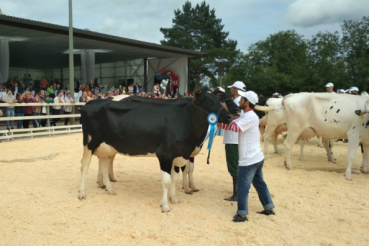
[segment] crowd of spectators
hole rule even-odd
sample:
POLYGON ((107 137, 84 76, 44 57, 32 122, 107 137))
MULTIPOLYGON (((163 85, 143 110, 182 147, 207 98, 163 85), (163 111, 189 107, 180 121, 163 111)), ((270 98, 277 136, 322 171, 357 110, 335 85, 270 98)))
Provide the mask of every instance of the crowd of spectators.
MULTIPOLYGON (((73 106, 63 106, 58 104, 66 102, 87 102, 91 100, 106 99, 113 96, 120 95, 138 96, 152 98, 171 99, 192 97, 191 93, 186 93, 182 96, 178 88, 174 88, 173 93, 159 88, 159 84, 154 85, 152 92, 144 92, 138 82, 132 83, 127 86, 123 85, 114 86, 113 84, 101 86, 91 80, 85 84, 81 84, 75 77, 74 84, 74 98, 72 98, 69 85, 63 87, 59 80, 52 79, 49 83, 43 75, 40 80, 38 76, 34 81, 30 74, 24 74, 23 80, 19 81, 18 77, 9 78, 8 82, 0 85, 0 103, 52 103, 53 105, 50 111, 53 115, 67 114, 71 114, 73 106)), ((5 116, 10 117, 47 115, 47 106, 18 106, 15 104, 14 107, 7 107, 5 116)), ((17 120, 17 129, 25 128, 29 128, 29 120, 17 120)), ((44 127, 46 124, 46 119, 40 120, 32 120, 33 127, 44 127)), ((6 124, 7 129, 14 129, 14 121, 7 121, 6 124)), ((59 119, 53 119, 50 124, 55 127, 59 119)), ((69 118, 65 118, 64 122, 65 126, 69 124, 69 118)))

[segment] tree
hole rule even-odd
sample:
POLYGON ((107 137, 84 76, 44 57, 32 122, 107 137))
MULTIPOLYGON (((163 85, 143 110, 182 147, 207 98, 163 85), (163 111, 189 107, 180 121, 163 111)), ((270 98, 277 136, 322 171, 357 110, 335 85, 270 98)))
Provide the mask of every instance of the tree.
POLYGON ((219 70, 227 71, 230 66, 234 63, 235 58, 239 52, 236 48, 237 42, 228 38, 229 32, 223 31, 224 25, 221 24, 222 20, 216 17, 214 8, 210 10, 209 5, 204 2, 193 7, 188 0, 182 7, 182 10, 178 9, 173 12, 175 16, 172 21, 172 28, 160 28, 165 40, 161 40, 161 44, 176 47, 198 51, 207 53, 203 56, 190 58, 189 63, 190 85, 193 89, 197 79, 200 75, 202 81, 207 80, 214 86, 217 82, 216 75, 219 75, 219 70))
POLYGON ((252 90, 267 95, 277 91, 283 94, 304 90, 306 91, 310 90, 310 86, 307 82, 307 78, 309 73, 307 54, 307 45, 304 39, 294 31, 281 31, 276 34, 270 35, 266 40, 258 42, 250 46, 246 55, 239 56, 235 66, 230 69, 225 81, 231 85, 233 78, 245 82, 248 90, 252 90))
POLYGON ((324 87, 327 82, 333 82, 336 88, 344 88, 349 85, 347 85, 347 80, 348 76, 346 71, 344 62, 340 36, 338 32, 331 33, 326 31, 325 33, 319 32, 317 35, 313 36, 311 40, 308 41, 308 53, 310 70, 311 72, 309 80, 311 81, 313 91, 321 91, 324 87))
POLYGON ((342 28, 342 44, 344 52, 347 71, 349 75, 348 79, 351 84, 357 86, 363 90, 367 90, 369 87, 368 82, 369 84, 369 16, 362 18, 362 21, 344 21, 342 28))

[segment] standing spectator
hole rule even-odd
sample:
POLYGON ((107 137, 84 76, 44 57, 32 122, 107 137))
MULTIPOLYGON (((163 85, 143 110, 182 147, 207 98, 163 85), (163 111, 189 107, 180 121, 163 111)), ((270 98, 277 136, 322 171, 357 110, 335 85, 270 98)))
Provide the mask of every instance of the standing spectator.
POLYGON ((47 90, 47 85, 48 83, 44 76, 42 76, 42 78, 40 82, 41 84, 41 89, 45 91, 47 90))
MULTIPOLYGON (((24 102, 27 103, 32 103, 36 101, 31 97, 31 93, 30 91, 26 91, 25 94, 24 102)), ((25 112, 24 116, 32 116, 33 112, 32 110, 32 106, 26 106, 25 108, 25 112)), ((23 120, 23 127, 24 129, 29 128, 29 121, 31 120, 25 119, 27 120, 23 120)))
POLYGON ((62 91, 60 87, 60 84, 58 84, 60 83, 56 84, 56 88, 54 90, 55 95, 58 95, 59 91, 63 92, 62 91))
POLYGON ((52 85, 51 83, 46 92, 46 96, 47 95, 51 98, 55 98, 55 92, 53 87, 53 83, 52 85))
POLYGON ((100 87, 98 86, 96 86, 94 90, 94 94, 97 95, 99 95, 100 91, 100 87))
POLYGON ((127 91, 125 86, 123 86, 122 89, 122 94, 125 95, 127 94, 127 91))
MULTIPOLYGON (((63 92, 59 91, 57 97, 54 98, 54 104, 53 111, 53 115, 60 115, 60 111, 62 106, 61 107, 60 103, 64 103, 64 101, 62 97, 62 93, 63 92)), ((59 120, 59 118, 54 118, 52 124, 52 126, 56 126, 56 124, 59 120)))
POLYGON ((159 95, 160 90, 159 83, 156 83, 153 88, 153 93, 157 95, 159 95))
POLYGON ((136 96, 140 93, 142 86, 138 84, 140 83, 136 82, 136 84, 134 86, 134 92, 136 96))
POLYGON ((173 97, 177 96, 177 98, 180 98, 182 96, 179 91, 179 87, 177 86, 176 85, 174 92, 173 93, 173 97))
POLYGON ((21 84, 21 88, 20 86, 18 93, 24 94, 24 93, 26 90, 25 84, 21 84))
POLYGON ((76 77, 74 77, 74 89, 75 93, 79 92, 80 84, 76 77))
MULTIPOLYGON (((15 109, 15 116, 18 117, 22 117, 24 116, 25 108, 26 107, 20 106, 16 106, 15 109)), ((17 97, 17 103, 24 103, 24 96, 22 94, 18 94, 17 97)), ((23 120, 17 120, 17 129, 21 129, 22 128, 23 120)))
POLYGON ((29 82, 30 82, 28 74, 24 74, 23 83, 24 84, 26 88, 28 88, 29 82))
MULTIPOLYGON (((9 90, 8 88, 7 93, 4 99, 5 103, 16 103, 17 101, 14 97, 10 88, 9 90)), ((8 106, 6 110, 6 117, 14 117, 15 115, 14 110, 14 106, 8 106)), ((6 121, 6 126, 8 131, 10 126, 12 128, 10 129, 14 129, 14 120, 10 121, 6 121)))
MULTIPOLYGON (((227 166, 228 171, 232 178, 233 184, 233 193, 231 197, 224 199, 227 201, 237 201, 237 173, 239 157, 238 134, 232 131, 226 130, 225 129, 223 138, 223 142, 225 145, 225 150, 227 166)), ((236 81, 233 85, 229 86, 230 90, 231 96, 235 104, 238 106, 241 99, 241 97, 239 94, 240 91, 246 91, 246 85, 240 81, 236 81)))
MULTIPOLYGON (((39 116, 41 113, 41 106, 33 106, 32 109, 33 112, 33 116, 39 116)), ((41 125, 41 120, 39 119, 33 119, 33 127, 36 128, 40 127, 41 125)), ((36 92, 35 97, 35 103, 42 103, 43 101, 40 97, 38 92, 37 94, 36 92)))
POLYGON ((17 95, 20 91, 18 85, 18 83, 14 83, 14 87, 12 88, 12 92, 15 97, 17 96, 17 95))
POLYGON ((88 83, 89 90, 92 91, 93 91, 94 87, 93 82, 93 80, 90 80, 88 83))
POLYGON ((128 92, 129 94, 134 93, 134 88, 133 84, 130 84, 128 87, 128 92))
POLYGON ((41 82, 38 76, 37 76, 35 80, 34 81, 33 87, 34 87, 35 92, 39 92, 41 88, 41 82))
MULTIPOLYGON (((71 97, 71 93, 69 92, 68 91, 65 98, 65 102, 68 103, 75 103, 75 100, 71 97)), ((67 105, 69 106, 64 106, 64 114, 71 114, 73 106, 71 106, 67 105)), ((65 120, 64 125, 68 125, 69 121, 69 118, 65 118, 65 120)))

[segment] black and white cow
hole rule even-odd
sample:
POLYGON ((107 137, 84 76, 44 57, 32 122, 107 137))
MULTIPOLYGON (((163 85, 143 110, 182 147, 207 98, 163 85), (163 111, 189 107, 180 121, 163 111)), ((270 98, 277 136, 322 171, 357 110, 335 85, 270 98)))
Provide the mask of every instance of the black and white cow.
POLYGON ((112 158, 118 153, 133 156, 156 156, 159 160, 162 173, 163 196, 162 201, 162 212, 169 212, 168 193, 172 203, 177 203, 175 184, 178 178, 179 168, 185 165, 190 158, 196 156, 199 152, 201 144, 206 135, 208 127, 207 117, 209 113, 217 113, 220 123, 228 123, 232 120, 232 116, 219 102, 216 96, 211 93, 208 88, 204 87, 196 91, 194 98, 186 98, 174 100, 155 99, 136 97, 129 97, 119 101, 102 100, 90 101, 81 109, 81 122, 83 130, 83 138, 84 152, 81 163, 81 183, 79 193, 79 199, 84 199, 86 195, 85 188, 85 178, 93 154, 99 158, 99 164, 103 178, 103 182, 109 194, 115 194, 109 178, 109 166, 112 158))

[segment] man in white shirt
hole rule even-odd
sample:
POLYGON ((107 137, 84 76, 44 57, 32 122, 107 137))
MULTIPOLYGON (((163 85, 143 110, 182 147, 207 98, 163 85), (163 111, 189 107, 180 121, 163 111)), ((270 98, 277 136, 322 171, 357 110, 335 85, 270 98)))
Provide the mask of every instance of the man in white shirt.
MULTIPOLYGON (((238 198, 238 208, 237 213, 233 218, 233 222, 243 222, 247 220, 248 210, 248 194, 252 183, 258 193, 259 199, 264 207, 264 211, 258 213, 266 215, 273 215, 275 214, 273 210, 274 206, 272 199, 267 186, 263 178, 263 174, 262 170, 264 162, 264 157, 260 146, 259 125, 259 119, 253 110, 255 105, 258 101, 258 97, 256 93, 252 91, 243 92, 242 90, 238 92, 241 97, 239 104, 244 113, 239 118, 234 120, 231 124, 225 126, 226 128, 238 133, 239 160, 238 165, 238 180, 237 184, 238 198)), ((224 128, 224 124, 220 124, 220 128, 224 128)))
MULTIPOLYGON (((225 145, 225 149, 227 165, 228 171, 232 177, 233 183, 233 193, 231 197, 223 199, 229 201, 237 201, 237 188, 236 190, 237 182, 237 178, 238 158, 239 154, 238 153, 238 134, 228 130, 224 130, 223 141, 225 145)), ((239 102, 241 98, 238 92, 241 91, 246 91, 246 87, 244 83, 240 81, 236 81, 233 85, 229 86, 232 98, 235 104, 239 107, 239 102)))
POLYGON ((328 82, 325 86, 327 92, 330 93, 334 93, 337 94, 333 91, 334 85, 332 82, 328 82))

